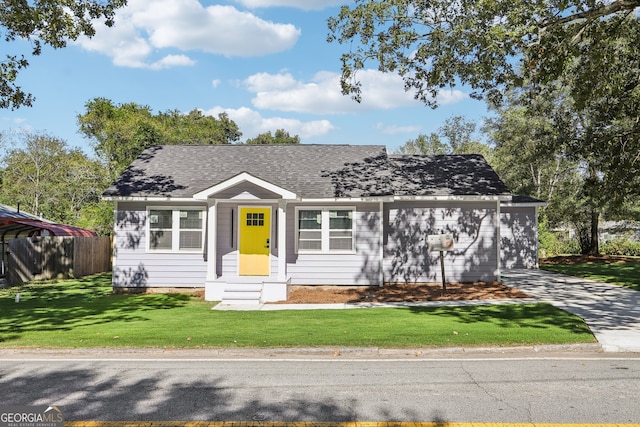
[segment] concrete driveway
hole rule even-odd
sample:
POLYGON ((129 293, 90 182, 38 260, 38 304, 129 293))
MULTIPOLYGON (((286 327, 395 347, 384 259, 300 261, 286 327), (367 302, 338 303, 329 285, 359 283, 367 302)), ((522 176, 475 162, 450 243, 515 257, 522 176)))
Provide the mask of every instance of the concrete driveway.
POLYGON ((604 351, 615 352, 640 352, 640 292, 622 287, 586 279, 538 270, 513 269, 503 271, 502 280, 506 285, 518 288, 540 301, 546 302, 577 315, 583 318, 601 345, 604 351))

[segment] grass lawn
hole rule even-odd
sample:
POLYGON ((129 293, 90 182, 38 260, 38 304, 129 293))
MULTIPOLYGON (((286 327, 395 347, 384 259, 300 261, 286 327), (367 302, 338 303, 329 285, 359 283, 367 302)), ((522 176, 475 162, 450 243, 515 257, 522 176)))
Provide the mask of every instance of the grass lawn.
POLYGON ((640 291, 640 258, 635 258, 627 257, 623 258, 609 257, 563 257, 557 260, 552 258, 540 264, 540 268, 548 271, 586 278, 604 282, 612 283, 640 291))
POLYGON ((436 308, 390 308, 335 310, 280 311, 211 311, 212 303, 182 294, 111 295, 110 274, 101 274, 80 279, 33 284, 0 290, 0 347, 57 347, 67 348, 90 347, 161 347, 165 348, 248 347, 365 346, 392 348, 413 347, 469 346, 501 346, 595 342, 594 337, 580 318, 546 304, 506 305, 436 308), (16 292, 20 292, 20 302, 15 302, 16 292))

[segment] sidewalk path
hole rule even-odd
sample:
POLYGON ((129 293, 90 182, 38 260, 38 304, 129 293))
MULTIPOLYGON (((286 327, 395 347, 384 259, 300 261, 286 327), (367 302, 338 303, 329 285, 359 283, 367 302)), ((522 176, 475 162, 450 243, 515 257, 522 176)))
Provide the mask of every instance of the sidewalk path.
POLYGON ((540 301, 549 303, 557 307, 575 314, 583 318, 601 345, 604 351, 617 352, 640 352, 640 292, 614 285, 598 282, 592 280, 548 272, 543 270, 507 270, 503 272, 502 279, 505 284, 519 289, 540 301))

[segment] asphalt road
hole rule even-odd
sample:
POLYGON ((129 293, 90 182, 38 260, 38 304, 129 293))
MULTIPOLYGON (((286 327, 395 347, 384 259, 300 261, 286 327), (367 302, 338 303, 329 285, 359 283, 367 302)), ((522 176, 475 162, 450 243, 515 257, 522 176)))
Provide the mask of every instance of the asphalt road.
POLYGON ((524 423, 636 423, 640 421, 640 354, 564 353, 537 353, 449 355, 405 354, 400 357, 334 354, 326 355, 238 355, 231 357, 164 353, 104 354, 98 353, 40 355, 0 351, 0 393, 2 405, 59 405, 66 420, 163 421, 170 420, 217 421, 424 421, 524 423))

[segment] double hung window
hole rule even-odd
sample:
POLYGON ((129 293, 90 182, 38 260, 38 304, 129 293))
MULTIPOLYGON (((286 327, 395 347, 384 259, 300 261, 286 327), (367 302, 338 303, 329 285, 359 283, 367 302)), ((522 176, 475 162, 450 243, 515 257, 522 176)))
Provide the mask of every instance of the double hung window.
POLYGON ((297 208, 297 252, 353 252, 355 249, 354 243, 355 233, 354 215, 355 209, 351 208, 297 208))
POLYGON ((148 210, 149 238, 149 243, 148 247, 150 251, 191 252, 197 252, 203 250, 204 222, 204 213, 202 209, 189 209, 151 208, 148 210))

